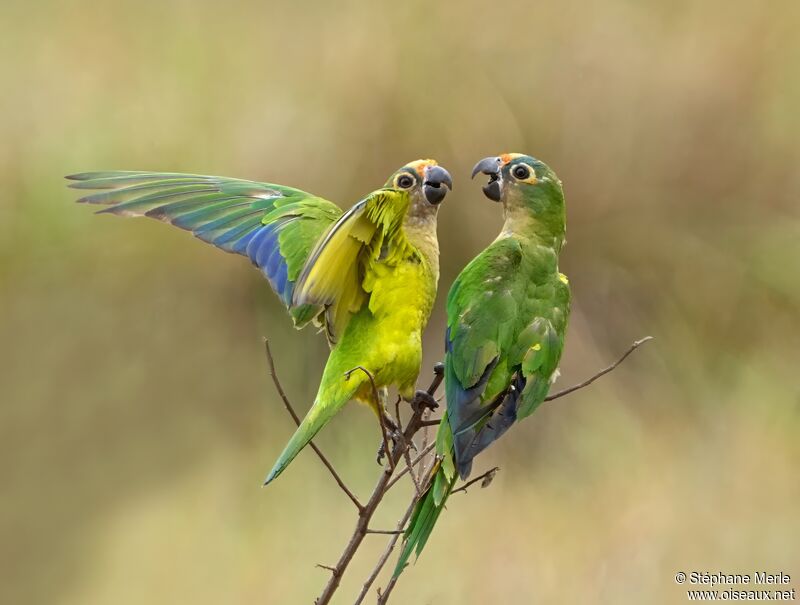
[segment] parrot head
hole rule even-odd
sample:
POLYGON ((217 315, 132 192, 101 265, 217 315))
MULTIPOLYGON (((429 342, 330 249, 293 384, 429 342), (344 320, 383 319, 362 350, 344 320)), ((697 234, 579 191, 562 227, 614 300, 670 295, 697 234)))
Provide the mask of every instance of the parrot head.
POLYGON ((483 191, 487 198, 495 202, 508 201, 508 197, 517 197, 518 193, 532 194, 536 188, 544 193, 551 189, 561 193, 561 185, 560 181, 553 171, 544 163, 530 156, 516 153, 509 153, 494 157, 485 158, 477 163, 473 169, 472 179, 480 172, 489 176, 489 181, 483 187, 483 191))
POLYGON ((519 217, 524 224, 530 222, 525 217, 534 218, 536 223, 555 234, 563 234, 565 226, 565 212, 564 197, 561 182, 554 172, 544 163, 530 156, 514 153, 509 153, 494 157, 485 158, 476 164, 472 173, 473 178, 479 173, 488 175, 489 179, 482 189, 486 197, 495 202, 502 202, 507 218, 519 217))
POLYGON ((435 213, 439 205, 444 199, 453 186, 450 174, 434 160, 427 159, 410 162, 395 172, 385 184, 385 188, 401 192, 406 192, 410 197, 410 213, 424 216, 435 213))

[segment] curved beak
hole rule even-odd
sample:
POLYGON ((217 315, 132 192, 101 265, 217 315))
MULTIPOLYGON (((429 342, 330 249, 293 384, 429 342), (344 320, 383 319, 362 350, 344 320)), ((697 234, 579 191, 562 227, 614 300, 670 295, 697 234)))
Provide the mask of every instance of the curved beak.
POLYGON ((438 205, 443 201, 447 193, 453 186, 451 177, 447 170, 439 166, 429 166, 425 168, 425 179, 423 183, 423 194, 426 200, 433 205, 438 205))
POLYGON ((489 181, 482 189, 486 197, 493 201, 498 202, 501 200, 502 192, 502 181, 500 169, 501 161, 500 157, 487 157, 478 162, 473 169, 472 174, 472 179, 479 173, 489 175, 489 181))

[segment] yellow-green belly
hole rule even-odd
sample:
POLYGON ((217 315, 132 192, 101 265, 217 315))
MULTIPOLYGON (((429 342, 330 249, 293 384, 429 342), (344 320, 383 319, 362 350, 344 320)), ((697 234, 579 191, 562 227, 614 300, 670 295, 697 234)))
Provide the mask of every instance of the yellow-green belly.
MULTIPOLYGON (((413 396, 422 358, 422 332, 428 320, 436 294, 436 280, 425 262, 408 261, 393 267, 382 264, 373 265, 363 284, 370 293, 369 306, 362 309, 352 317, 342 337, 331 352, 321 387, 336 391, 347 388, 347 383, 339 383, 340 377, 349 369, 362 366, 374 376, 376 388, 395 385, 403 397, 413 396)), ((361 384, 354 397, 369 403, 374 399, 371 384, 360 379, 361 384)))

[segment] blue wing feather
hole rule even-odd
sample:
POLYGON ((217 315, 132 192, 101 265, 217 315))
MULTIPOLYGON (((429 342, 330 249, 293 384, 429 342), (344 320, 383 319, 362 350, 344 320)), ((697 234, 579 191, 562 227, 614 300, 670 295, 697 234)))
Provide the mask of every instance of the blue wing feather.
MULTIPOLYGON (((289 267, 281 243, 280 234, 297 219, 307 219, 306 225, 314 225, 320 236, 342 213, 335 205, 299 190, 282 186, 229 178, 173 173, 111 172, 80 173, 66 178, 73 180, 71 187, 79 189, 98 189, 103 191, 82 197, 79 202, 108 206, 99 212, 131 216, 146 216, 170 223, 225 251, 246 256, 259 268, 287 307, 291 307, 295 281, 289 279, 289 267)), ((296 256, 299 242, 289 240, 296 256)), ((307 321, 307 310, 301 316, 307 321)))

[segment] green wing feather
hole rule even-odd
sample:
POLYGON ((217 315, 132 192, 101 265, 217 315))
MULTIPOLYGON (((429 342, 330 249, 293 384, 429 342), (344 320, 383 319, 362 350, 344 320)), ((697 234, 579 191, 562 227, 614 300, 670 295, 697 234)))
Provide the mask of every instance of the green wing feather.
POLYGON ((311 253, 322 236, 342 215, 341 209, 331 202, 297 189, 280 185, 223 177, 175 173, 133 172, 114 171, 81 173, 69 176, 72 188, 99 191, 82 197, 78 202, 107 206, 99 212, 127 216, 146 216, 172 224, 225 251, 246 256, 262 271, 274 290, 290 311, 297 326, 303 326, 321 312, 321 306, 312 304, 294 304, 292 300, 295 284, 311 253))
POLYGON ((459 434, 473 426, 486 415, 485 405, 506 387, 510 378, 508 352, 515 338, 515 328, 526 286, 522 270, 523 257, 521 245, 514 237, 496 240, 463 270, 448 297, 447 308, 448 321, 445 342, 446 391, 449 422, 455 436, 457 452, 459 434))

